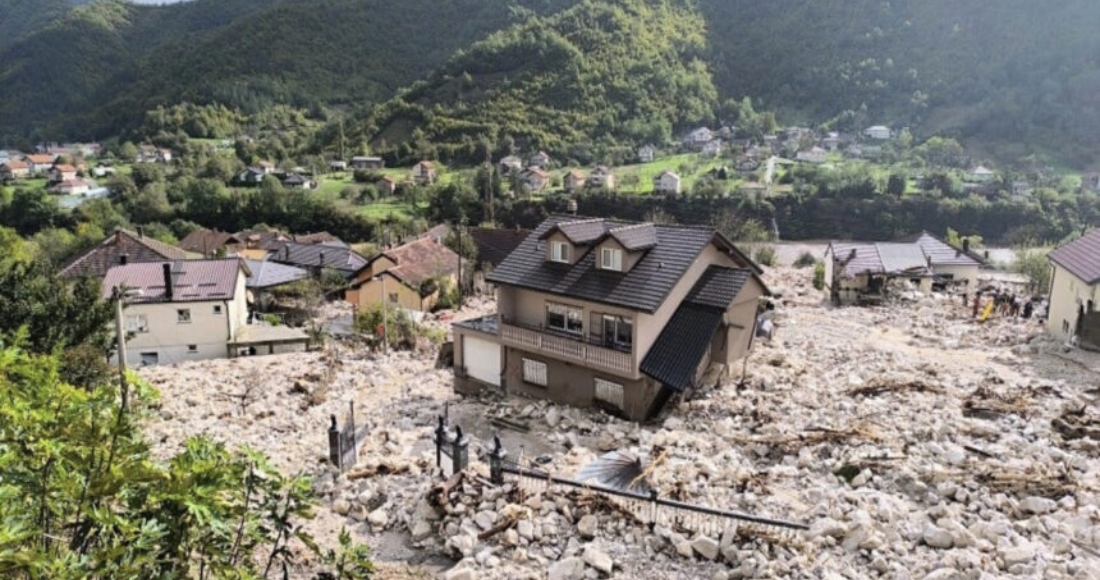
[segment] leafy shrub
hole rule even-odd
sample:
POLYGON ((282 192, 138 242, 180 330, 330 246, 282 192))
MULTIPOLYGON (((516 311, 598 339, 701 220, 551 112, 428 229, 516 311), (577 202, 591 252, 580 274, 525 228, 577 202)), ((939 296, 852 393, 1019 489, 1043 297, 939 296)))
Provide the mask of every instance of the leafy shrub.
POLYGON ((441 342, 443 338, 440 334, 417 322, 406 309, 390 306, 384 309, 381 304, 375 304, 361 311, 356 317, 354 325, 356 331, 368 335, 371 348, 378 348, 382 343, 384 338, 388 333, 388 340, 389 348, 397 350, 414 350, 419 339, 425 339, 434 344, 441 342))
POLYGON ((1031 290, 1037 295, 1044 295, 1048 293, 1051 285, 1051 274, 1050 267, 1047 257, 1050 249, 1036 249, 1021 247, 1016 250, 1016 259, 1011 268, 1015 271, 1031 278, 1031 290))
POLYGON ((754 252, 753 257, 754 261, 761 265, 771 267, 775 265, 776 261, 776 253, 775 248, 769 245, 763 245, 757 247, 754 252))
POLYGON ((817 264, 817 260, 813 254, 808 251, 803 251, 794 263, 795 268, 803 268, 816 265, 817 264))
POLYGON ((818 290, 824 290, 825 266, 823 263, 818 263, 814 265, 813 278, 813 287, 818 290))

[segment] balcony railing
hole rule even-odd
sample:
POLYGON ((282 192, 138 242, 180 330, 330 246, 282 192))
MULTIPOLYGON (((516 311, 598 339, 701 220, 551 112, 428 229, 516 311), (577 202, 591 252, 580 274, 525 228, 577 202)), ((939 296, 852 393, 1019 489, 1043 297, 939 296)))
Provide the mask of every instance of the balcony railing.
POLYGON ((631 353, 586 343, 581 337, 571 338, 543 331, 501 322, 499 326, 501 340, 507 344, 547 354, 558 358, 580 362, 588 366, 626 376, 634 376, 634 361, 631 353))

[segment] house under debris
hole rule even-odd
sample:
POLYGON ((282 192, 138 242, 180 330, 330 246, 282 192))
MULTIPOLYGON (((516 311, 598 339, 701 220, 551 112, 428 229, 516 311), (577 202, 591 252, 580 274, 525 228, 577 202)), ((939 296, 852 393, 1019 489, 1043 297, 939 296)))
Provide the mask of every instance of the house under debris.
POLYGON ((907 243, 881 243, 833 242, 828 247, 825 257, 825 290, 834 304, 875 304, 885 299, 894 288, 904 288, 915 289, 927 294, 932 292, 934 276, 926 257, 918 245, 907 243))

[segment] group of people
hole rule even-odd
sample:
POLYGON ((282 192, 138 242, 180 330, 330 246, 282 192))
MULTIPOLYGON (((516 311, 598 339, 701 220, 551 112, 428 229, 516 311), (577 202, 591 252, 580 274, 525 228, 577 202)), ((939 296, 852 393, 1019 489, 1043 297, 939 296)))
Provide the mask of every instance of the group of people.
MULTIPOLYGON (((1033 297, 1025 297, 1003 289, 991 288, 976 291, 972 304, 972 314, 974 318, 986 319, 994 315, 1006 317, 1029 319, 1036 313, 1037 305, 1033 297)), ((965 304, 969 297, 965 292, 963 298, 965 304)))

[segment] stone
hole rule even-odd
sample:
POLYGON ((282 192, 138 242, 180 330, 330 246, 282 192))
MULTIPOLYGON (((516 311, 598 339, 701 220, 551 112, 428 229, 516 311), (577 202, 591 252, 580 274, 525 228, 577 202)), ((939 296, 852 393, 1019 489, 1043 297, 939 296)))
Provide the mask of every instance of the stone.
POLYGON ((416 519, 412 524, 410 528, 410 535, 414 541, 421 541, 428 538, 432 534, 433 530, 431 523, 426 520, 420 519, 416 519))
POLYGON ((595 537, 597 529, 598 521, 595 515, 589 514, 581 518, 577 526, 578 532, 583 539, 591 539, 595 537))
POLYGON ((548 570, 547 580, 580 580, 584 577, 585 567, 584 562, 581 558, 575 557, 568 557, 551 564, 548 570))
POLYGON ((344 499, 339 499, 334 502, 333 507, 333 511, 337 514, 343 516, 347 516, 351 509, 351 504, 348 500, 344 499))
POLYGON ((442 575, 442 580, 476 580, 477 577, 474 571, 460 563, 454 568, 448 571, 442 575))
POLYGON ((493 527, 495 520, 495 518, 493 514, 487 511, 484 511, 477 513, 474 519, 475 524, 484 531, 493 527))
POLYGON ((370 512, 367 518, 368 523, 374 528, 381 529, 385 527, 389 520, 389 512, 383 507, 370 512))
POLYGON ((1053 500, 1046 498, 1035 496, 1030 496, 1019 502, 1019 506, 1020 510, 1026 513, 1037 514, 1045 514, 1055 510, 1058 504, 1053 500))
POLYGON ((691 543, 691 548, 701 556, 712 561, 717 558, 719 551, 719 542, 707 536, 699 535, 691 543))
POLYGON ((585 563, 598 571, 608 575, 611 574, 614 566, 612 558, 605 552, 592 545, 590 545, 585 548, 583 555, 583 559, 585 563))
POLYGON ((465 557, 472 555, 477 546, 478 542, 476 537, 466 534, 462 534, 451 538, 450 542, 454 548, 465 557))
POLYGON ((529 540, 534 540, 534 529, 532 523, 528 520, 520 520, 515 527, 520 537, 529 540))
POLYGON ((1022 545, 1006 548, 1001 550, 1001 556, 1004 562, 1005 569, 1014 565, 1027 563, 1034 559, 1037 551, 1034 545, 1030 544, 1022 544, 1022 545))
POLYGON ((954 539, 951 533, 934 525, 929 524, 925 526, 921 537, 925 544, 931 547, 941 549, 950 549, 954 544, 954 539))
POLYGON ((550 407, 546 412, 544 418, 546 422, 549 427, 554 428, 558 425, 561 419, 561 415, 559 410, 555 407, 550 407))
POLYGON ((357 522, 362 522, 367 519, 368 513, 366 509, 363 505, 359 504, 355 504, 351 509, 348 515, 351 519, 357 522))
POLYGON ((693 558, 694 552, 691 542, 682 536, 674 540, 670 539, 679 555, 686 558, 693 558))
POLYGON ((952 568, 945 567, 943 568, 939 568, 924 576, 923 580, 952 580, 960 576, 959 572, 952 568))

